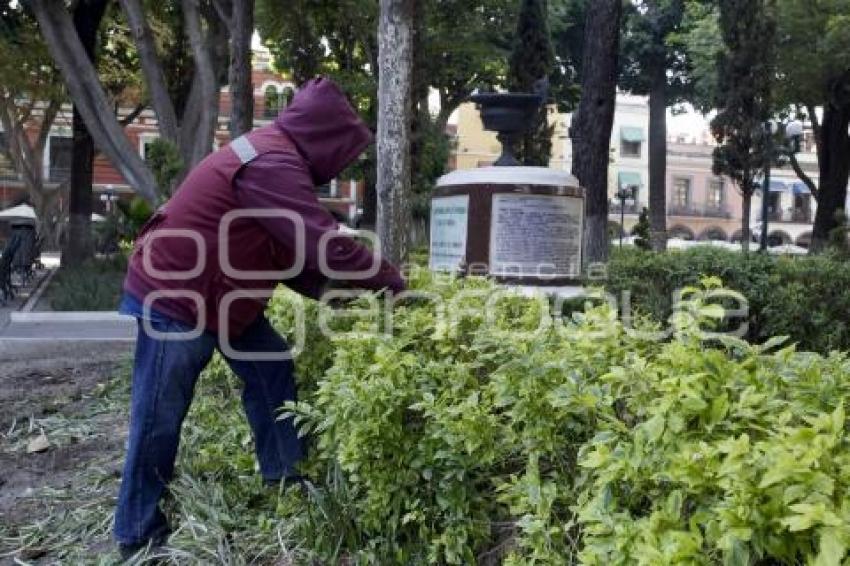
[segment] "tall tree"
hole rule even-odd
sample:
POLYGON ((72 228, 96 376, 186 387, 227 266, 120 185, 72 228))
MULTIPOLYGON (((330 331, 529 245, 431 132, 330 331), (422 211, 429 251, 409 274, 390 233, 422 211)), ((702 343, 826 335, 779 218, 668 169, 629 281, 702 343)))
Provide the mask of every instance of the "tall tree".
MULTIPOLYGON (((752 196, 757 188, 756 178, 761 174, 766 160, 764 123, 771 117, 771 90, 774 73, 774 43, 776 27, 771 8, 772 0, 720 0, 720 29, 726 49, 720 56, 718 66, 718 113, 711 123, 712 132, 719 144, 714 150, 713 167, 715 174, 728 176, 736 182, 743 197, 742 239, 745 252, 749 249, 751 204, 752 196)), ((763 188, 763 198, 767 198, 767 188, 763 188)))
MULTIPOLYGON (((79 110, 74 106, 72 120, 72 147, 71 170, 68 205, 69 223, 62 258, 64 264, 77 265, 93 253, 91 234, 91 224, 93 184, 93 167, 95 155, 95 146, 79 110)), ((74 8, 73 19, 75 28, 88 58, 96 66, 96 50, 99 28, 106 11, 108 0, 80 0, 74 8)))
POLYGON ((153 176, 146 166, 136 150, 130 143, 113 113, 109 100, 100 83, 96 69, 88 58, 68 12, 64 7, 58 7, 46 0, 29 0, 25 4, 31 8, 38 21, 41 34, 50 51, 52 57, 61 72, 70 95, 86 124, 97 145, 139 195, 154 202, 156 196, 156 188, 153 176))
POLYGON ((608 257, 608 172, 610 140, 615 107, 620 31, 623 4, 621 0, 598 0, 588 4, 585 23, 582 93, 578 108, 573 116, 570 132, 573 146, 572 171, 586 190, 585 259, 586 263, 606 261, 608 257))
MULTIPOLYGON (((533 92, 537 81, 548 79, 553 70, 554 53, 549 30, 546 0, 522 0, 510 60, 509 88, 514 92, 533 92)), ((518 156, 525 165, 548 166, 551 155, 553 127, 549 125, 547 104, 544 104, 537 112, 532 126, 524 136, 517 151, 518 156)))
POLYGON ((414 8, 415 0, 380 0, 380 12, 378 28, 378 65, 379 73, 378 96, 379 111, 377 131, 377 230, 383 255, 392 262, 398 263, 406 259, 407 251, 408 227, 410 223, 410 137, 411 109, 410 100, 412 83, 414 8))
POLYGON ((650 242, 653 250, 662 251, 666 248, 666 170, 667 150, 666 145, 667 129, 666 125, 667 107, 680 101, 685 94, 688 86, 686 59, 683 52, 671 39, 674 34, 680 33, 685 9, 684 0, 638 0, 628 5, 623 28, 621 85, 632 93, 649 95, 649 194, 650 242))
POLYGON ((719 6, 716 0, 686 0, 685 9, 681 31, 671 34, 669 42, 686 55, 691 85, 688 94, 688 100, 696 109, 706 114, 715 109, 718 95, 718 61, 725 48, 719 22, 719 6))
POLYGON ((794 155, 790 155, 791 164, 800 178, 810 189, 818 203, 813 232, 811 250, 816 253, 827 245, 830 233, 838 226, 838 212, 845 207, 850 166, 850 136, 847 131, 850 124, 850 34, 847 30, 850 23, 850 0, 777 0, 778 47, 777 59, 778 73, 783 79, 777 83, 777 102, 782 106, 796 107, 798 115, 811 123, 817 150, 820 183, 816 183, 804 171, 794 155), (822 107, 822 116, 816 110, 822 107))
MULTIPOLYGON (((134 40, 151 105, 156 113, 160 135, 180 149, 186 169, 191 168, 210 152, 218 117, 219 88, 223 81, 227 47, 226 27, 211 6, 198 0, 181 0, 180 4, 170 3, 155 4, 150 9, 164 14, 179 23, 176 42, 180 44, 185 33, 191 55, 191 67, 178 73, 166 72, 182 61, 181 48, 165 60, 159 55, 151 24, 159 19, 145 11, 141 0, 120 0, 134 40)), ((67 10, 47 0, 26 0, 25 5, 32 9, 38 21, 40 30, 53 58, 60 70, 72 99, 79 110, 94 141, 139 195, 153 203, 157 198, 157 188, 154 176, 124 134, 122 126, 114 114, 95 67, 87 57, 67 10)))
POLYGON ((42 222, 42 231, 50 245, 54 245, 59 214, 57 203, 61 188, 45 177, 44 156, 49 134, 66 94, 58 80, 47 49, 35 30, 35 24, 15 2, 0 3, 0 77, 0 121, 5 139, 2 149, 26 188, 28 197, 42 222), (30 134, 34 127, 35 135, 30 134))
POLYGON ((471 2, 467 0, 428 0, 422 2, 425 11, 424 26, 425 32, 421 42, 423 55, 417 65, 417 74, 422 73, 424 82, 439 94, 440 109, 434 121, 435 130, 444 131, 450 117, 460 104, 466 101, 477 87, 503 84, 506 72, 506 62, 510 54, 517 13, 515 0, 488 0, 481 2, 471 2))
POLYGON ((551 0, 549 4, 549 14, 550 30, 554 53, 554 64, 550 79, 550 92, 561 113, 568 113, 574 110, 580 99, 581 89, 584 46, 584 29, 588 0, 551 0))

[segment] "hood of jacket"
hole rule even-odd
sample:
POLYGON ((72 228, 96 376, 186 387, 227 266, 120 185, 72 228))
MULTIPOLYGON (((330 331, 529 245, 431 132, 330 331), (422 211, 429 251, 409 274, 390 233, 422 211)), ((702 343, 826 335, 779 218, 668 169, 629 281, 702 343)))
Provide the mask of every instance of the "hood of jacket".
POLYGON ((333 179, 366 149, 373 141, 372 133, 358 115, 340 88, 330 79, 320 77, 307 82, 295 95, 291 103, 276 117, 276 124, 289 136, 308 165, 315 185, 322 185, 333 179))

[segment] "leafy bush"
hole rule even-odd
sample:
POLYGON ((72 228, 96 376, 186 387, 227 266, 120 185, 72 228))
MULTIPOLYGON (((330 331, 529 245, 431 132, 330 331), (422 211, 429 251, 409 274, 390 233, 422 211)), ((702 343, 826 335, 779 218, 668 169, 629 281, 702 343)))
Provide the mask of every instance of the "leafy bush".
POLYGON ((686 251, 657 254, 634 249, 614 251, 605 282, 606 289, 623 302, 623 291, 628 291, 631 304, 635 310, 659 320, 665 320, 671 311, 675 290, 695 285, 705 276, 716 276, 723 280, 725 287, 740 292, 749 302, 749 331, 746 337, 752 341, 763 341, 778 335, 788 336, 803 349, 826 353, 835 349, 850 350, 850 332, 845 313, 850 312, 850 266, 831 255, 808 257, 776 257, 752 253, 748 255, 716 248, 704 247, 686 251))
MULTIPOLYGON (((449 304, 446 319, 426 300, 397 305, 391 335, 364 333, 375 321, 341 310, 348 317, 337 328, 352 331, 329 340, 308 327, 307 358, 298 360, 303 401, 287 408, 315 444, 306 467, 315 483, 301 503, 281 511, 311 558, 326 563, 346 562, 384 564, 451 563, 558 564, 795 563, 841 564, 850 540, 850 457, 843 400, 850 394, 850 363, 844 355, 821 356, 780 347, 781 338, 759 347, 731 338, 703 340, 696 323, 723 315, 698 289, 688 289, 670 341, 658 342, 620 324, 607 304, 540 326, 545 305, 533 298, 501 297, 489 318, 483 309, 494 288, 478 278, 448 281, 417 275, 412 286, 437 295, 449 304)), ((292 328, 293 317, 283 294, 274 300, 269 315, 282 328, 292 328)), ((325 307, 312 306, 315 315, 328 315, 325 307)))
POLYGON ((638 248, 644 250, 648 250, 651 248, 650 237, 651 226, 648 216, 649 211, 645 206, 641 210, 638 221, 633 230, 632 233, 636 237, 633 244, 638 248))
POLYGON ((123 282, 127 267, 127 258, 121 253, 105 258, 93 258, 76 267, 61 267, 52 280, 46 294, 51 308, 58 311, 113 310, 117 308, 121 297, 123 282))

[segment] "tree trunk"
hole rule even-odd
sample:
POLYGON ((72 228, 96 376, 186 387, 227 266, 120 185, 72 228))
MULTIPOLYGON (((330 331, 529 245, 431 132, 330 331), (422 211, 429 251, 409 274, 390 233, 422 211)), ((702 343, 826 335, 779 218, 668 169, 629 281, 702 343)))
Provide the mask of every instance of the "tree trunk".
POLYGON ((39 234, 43 239, 43 245, 45 249, 56 249, 59 243, 58 238, 58 230, 60 223, 58 220, 59 212, 56 206, 58 199, 59 190, 49 191, 41 190, 43 191, 31 193, 31 203, 40 221, 39 230, 39 234))
POLYGON ((850 136, 848 136, 848 124, 850 124, 850 105, 839 107, 828 105, 824 108, 819 150, 819 166, 820 184, 810 252, 815 253, 822 251, 828 244, 831 231, 838 226, 837 211, 845 207, 848 179, 850 175, 850 136))
POLYGON ((742 193, 742 223, 741 228, 742 236, 742 250, 744 254, 748 254, 750 249, 751 232, 750 227, 750 223, 752 200, 752 191, 742 193))
POLYGON ((649 196, 650 242, 652 250, 658 252, 665 251, 667 246, 666 211, 666 175, 667 159, 666 136, 667 132, 666 123, 666 90, 667 84, 666 69, 661 64, 651 70, 652 74, 649 101, 649 196))
POLYGON ((399 263, 407 257, 407 233, 411 220, 410 201, 410 150, 412 43, 413 13, 414 0, 380 0, 380 11, 378 31, 379 53, 379 83, 378 88, 379 110, 377 125, 377 232, 380 240, 382 255, 392 262, 399 263))
POLYGON ((69 210, 69 220, 67 236, 62 254, 62 265, 78 265, 93 254, 94 249, 91 232, 93 165, 95 151, 93 141, 89 135, 82 117, 75 107, 73 113, 73 144, 68 206, 69 210))
MULTIPOLYGON (((69 216, 68 230, 62 257, 63 265, 78 265, 93 254, 93 244, 91 234, 93 167, 95 152, 94 144, 80 112, 74 106, 72 122, 72 157, 68 204, 69 216)), ((96 46, 98 29, 107 5, 107 0, 89 0, 79 2, 74 11, 74 26, 89 60, 96 65, 96 46)))
POLYGON ((42 36, 53 58, 60 70, 71 97, 96 144, 138 194, 152 203, 156 201, 156 184, 152 174, 126 136, 100 83, 95 67, 88 58, 66 9, 48 0, 29 0, 26 4, 31 8, 38 21, 42 36))
POLYGON ((580 103, 574 115, 570 132, 573 144, 572 170, 586 191, 586 207, 584 257, 584 263, 605 262, 609 251, 608 230, 608 173, 610 140, 614 114, 617 77, 620 23, 622 12, 622 0, 598 0, 588 5, 586 20, 583 65, 585 70, 580 103))
MULTIPOLYGON (((375 231, 377 224, 377 162, 376 149, 373 145, 367 151, 363 166, 364 188, 362 206, 363 211, 360 220, 359 227, 365 229, 375 231)), ((377 93, 370 95, 367 110, 368 124, 377 124, 378 105, 377 93)))
POLYGON ((229 77, 231 104, 231 112, 230 129, 231 137, 235 138, 251 130, 253 126, 253 113, 254 109, 253 88, 251 78, 251 41, 254 24, 254 0, 234 0, 232 6, 231 24, 230 28, 231 40, 231 47, 229 77))

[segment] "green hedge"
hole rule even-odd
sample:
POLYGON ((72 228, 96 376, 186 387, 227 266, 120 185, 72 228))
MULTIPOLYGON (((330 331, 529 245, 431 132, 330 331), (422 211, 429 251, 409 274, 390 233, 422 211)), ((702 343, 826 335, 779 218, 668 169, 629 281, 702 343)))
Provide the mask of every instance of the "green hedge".
POLYGON ((79 266, 69 267, 61 267, 52 280, 46 292, 46 297, 51 308, 58 311, 96 311, 117 309, 121 297, 123 281, 127 271, 127 258, 121 253, 106 257, 99 257, 88 260, 79 266))
POLYGON ((659 320, 669 317, 674 290, 698 283, 703 276, 717 276, 723 281, 724 287, 740 292, 748 300, 750 311, 748 340, 761 342, 773 336, 788 336, 803 349, 824 353, 834 350, 850 350, 850 328, 847 323, 850 310, 850 267, 844 260, 826 255, 813 257, 779 257, 753 253, 747 255, 715 248, 699 248, 686 251, 659 254, 631 248, 614 253, 608 268, 608 277, 604 284, 607 290, 621 299, 623 291, 630 290, 633 309, 659 320))
MULTIPOLYGON (((411 286, 441 296, 460 317, 447 323, 429 303, 416 302, 394 308, 395 328, 390 336, 357 332, 328 339, 316 330, 315 317, 326 308, 308 304, 305 355, 296 360, 302 402, 286 407, 311 439, 310 459, 304 469, 313 481, 305 496, 277 511, 307 563, 406 564, 818 564, 840 566, 850 544, 850 443, 843 401, 850 396, 850 363, 844 355, 823 356, 780 348, 781 339, 756 348, 736 339, 705 342, 696 327, 719 316, 697 288, 688 290, 686 315, 673 318, 675 331, 669 340, 653 341, 623 327, 605 304, 538 330, 542 305, 533 299, 501 299, 492 318, 486 318, 483 307, 494 287, 478 278, 439 282, 419 273, 411 286)), ((292 338, 291 293, 277 296, 268 311, 272 321, 292 338)), ((362 332, 374 321, 360 317, 348 318, 339 328, 362 332)))

